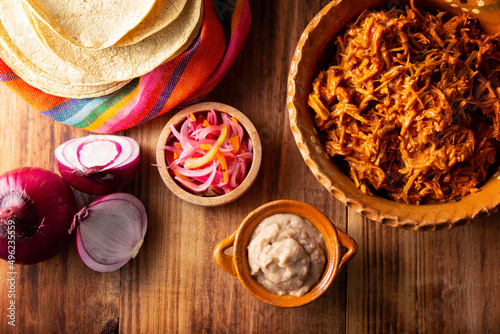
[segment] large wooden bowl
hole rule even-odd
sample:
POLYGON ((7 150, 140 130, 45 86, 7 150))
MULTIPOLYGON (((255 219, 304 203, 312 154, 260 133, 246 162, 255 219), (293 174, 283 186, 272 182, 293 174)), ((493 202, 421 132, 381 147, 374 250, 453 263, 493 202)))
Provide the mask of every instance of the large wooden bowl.
MULTIPOLYGON (((383 198, 362 193, 328 156, 321 142, 314 124, 313 113, 306 103, 314 77, 324 65, 325 57, 336 34, 349 22, 359 15, 364 9, 383 6, 387 1, 375 0, 338 0, 330 3, 317 14, 305 29, 298 43, 291 65, 288 82, 287 108, 289 115, 291 129, 298 147, 306 163, 320 183, 337 198, 351 208, 368 218, 383 224, 413 230, 432 230, 447 229, 466 224, 497 210, 500 200, 500 183, 498 171, 483 185, 478 193, 465 196, 460 200, 434 205, 407 205, 383 198)), ((457 13, 467 11, 471 14, 477 16, 484 30, 489 33, 500 32, 500 3, 496 0, 473 1, 463 4, 456 0, 415 1, 416 4, 457 13)))

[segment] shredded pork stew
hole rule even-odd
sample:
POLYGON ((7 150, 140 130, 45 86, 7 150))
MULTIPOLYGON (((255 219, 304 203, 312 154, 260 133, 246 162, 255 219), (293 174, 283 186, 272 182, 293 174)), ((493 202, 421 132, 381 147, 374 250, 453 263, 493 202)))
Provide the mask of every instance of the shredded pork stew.
POLYGON ((412 2, 407 8, 387 11, 366 11, 337 38, 334 64, 319 73, 313 83, 307 104, 315 111, 315 122, 320 131, 326 150, 331 157, 342 156, 347 163, 350 177, 365 194, 381 193, 396 201, 413 204, 442 202, 476 192, 487 176, 489 167, 494 164, 500 138, 500 34, 486 35, 473 17, 463 15, 444 20, 445 13, 432 14, 417 9, 412 2))

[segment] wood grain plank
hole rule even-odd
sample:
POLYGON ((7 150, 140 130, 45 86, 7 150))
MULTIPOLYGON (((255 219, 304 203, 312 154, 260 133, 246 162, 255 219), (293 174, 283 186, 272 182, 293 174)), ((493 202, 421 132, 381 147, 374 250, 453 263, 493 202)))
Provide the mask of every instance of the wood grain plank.
MULTIPOLYGON (((289 61, 301 32, 308 20, 303 16, 297 21, 298 3, 278 1, 274 2, 252 2, 252 8, 254 13, 251 33, 239 57, 224 79, 207 100, 226 103, 239 109, 249 117, 259 131, 265 157, 256 183, 242 198, 228 205, 215 208, 196 207, 172 197, 154 170, 141 170, 141 182, 149 184, 148 208, 150 212, 150 226, 143 249, 139 254, 139 259, 122 271, 122 283, 137 273, 136 283, 122 285, 122 305, 120 329, 123 333, 150 332, 215 333, 272 333, 307 332, 313 328, 320 332, 343 332, 345 328, 345 275, 341 275, 326 295, 313 304, 294 310, 278 309, 262 303, 253 298, 238 281, 219 268, 212 259, 212 253, 217 242, 229 236, 249 212, 268 201, 287 198, 301 200, 315 205, 335 220, 340 228, 345 228, 346 208, 331 197, 313 177, 299 154, 289 128, 288 115, 284 109, 289 61), (329 315, 323 318, 317 315, 322 312, 329 315), (276 17, 276 11, 284 14, 276 17)), ((127 133, 142 143, 149 143, 144 134, 158 136, 171 115, 165 115, 127 133)), ((153 162, 155 145, 150 143, 142 150, 148 152, 143 159, 143 167, 153 162)), ((308 8, 312 17, 318 8, 308 8)))
MULTIPOLYGON (((30 266, 16 265, 15 295, 16 315, 16 333, 57 333, 80 332, 83 328, 97 334, 110 323, 118 321, 120 284, 119 272, 103 275, 94 272, 85 266, 80 259, 72 242, 64 252, 46 262, 30 266)), ((37 166, 57 172, 53 152, 58 145, 71 138, 86 135, 84 131, 70 128, 52 120, 34 110, 2 84, 0 88, 0 95, 2 102, 0 106, 0 122, 2 129, 0 136, 0 169, 2 173, 15 168, 26 166, 37 166)), ((15 298, 8 298, 8 264, 0 260, 0 304, 1 310, 0 333, 8 333, 12 329, 6 320, 6 305, 15 298)), ((80 206, 85 205, 91 198, 77 192, 77 196, 80 206)))
POLYGON ((400 230, 380 225, 365 219, 350 210, 348 218, 349 234, 358 241, 359 254, 349 265, 347 292, 347 331, 354 333, 386 332, 397 333, 433 333, 437 332, 456 333, 495 333, 500 324, 500 283, 498 279, 498 270, 500 263, 500 243, 498 239, 500 215, 495 214, 478 222, 451 230, 434 232, 419 232, 400 230))
MULTIPOLYGON (((149 223, 145 241, 137 257, 117 272, 105 274, 93 272, 82 263, 73 243, 63 253, 48 261, 34 266, 16 266, 16 333, 99 333, 105 330, 124 333, 471 333, 495 333, 500 326, 500 269, 499 214, 451 231, 417 233, 378 225, 349 210, 326 191, 309 171, 296 146, 290 130, 285 104, 288 69, 297 41, 306 25, 329 0, 266 1, 250 1, 252 12, 252 28, 242 51, 224 79, 207 99, 232 105, 246 114, 258 129, 263 145, 264 157, 260 173, 254 186, 238 200, 228 205, 215 208, 198 207, 175 198, 162 181, 154 164, 157 138, 172 113, 161 116, 145 124, 121 133, 136 139, 140 144, 142 156, 139 174, 124 190, 139 197, 147 207, 149 223), (278 199, 294 199, 312 204, 329 216, 336 226, 354 238, 359 246, 358 254, 337 278, 326 294, 313 303, 296 309, 274 308, 253 298, 236 279, 217 266, 212 257, 212 251, 218 242, 233 233, 247 214, 262 204, 278 199)), ((39 166, 55 171, 53 150, 64 141, 88 133, 55 122, 37 112, 5 87, 0 85, 0 172, 23 166, 39 166)), ((14 333, 6 321, 9 288, 7 263, 0 261, 0 333, 14 333)), ((81 207, 93 197, 75 192, 81 207)))

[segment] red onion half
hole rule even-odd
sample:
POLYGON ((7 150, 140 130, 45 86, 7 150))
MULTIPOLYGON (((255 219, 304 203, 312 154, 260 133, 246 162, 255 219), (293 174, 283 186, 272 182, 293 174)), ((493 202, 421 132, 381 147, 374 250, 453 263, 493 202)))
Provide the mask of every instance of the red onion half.
POLYGON ((89 136, 72 139, 60 145, 55 151, 55 156, 60 174, 72 186, 78 190, 89 194, 100 195, 117 191, 133 179, 138 170, 140 162, 140 152, 138 143, 133 139, 125 136, 107 135, 89 135, 89 136))
POLYGON ((78 208, 74 195, 68 183, 55 173, 41 168, 30 168, 26 167, 10 171, 0 175, 0 257, 12 264, 16 263, 23 264, 32 264, 47 260, 62 251, 67 245, 71 237, 67 231, 78 208))
POLYGON ((76 228, 76 243, 78 252, 83 262, 90 268, 99 272, 110 272, 119 269, 136 256, 143 242, 147 227, 147 216, 145 208, 142 202, 134 196, 126 193, 115 193, 100 197, 84 208, 76 215, 72 226, 69 232, 76 228))

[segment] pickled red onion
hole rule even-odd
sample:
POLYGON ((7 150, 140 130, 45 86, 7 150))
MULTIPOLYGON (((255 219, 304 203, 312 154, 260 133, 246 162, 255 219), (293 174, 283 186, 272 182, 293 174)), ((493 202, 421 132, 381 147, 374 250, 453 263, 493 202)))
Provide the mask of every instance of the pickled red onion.
POLYGON ((210 175, 204 183, 200 184, 186 180, 177 176, 174 177, 175 179, 187 187, 192 191, 198 193, 204 192, 209 188, 213 181, 215 177, 217 169, 216 170, 216 165, 215 161, 212 165, 212 171, 210 175))
POLYGON ((251 141, 244 129, 237 120, 224 113, 211 110, 198 116, 191 114, 178 126, 170 125, 172 132, 167 141, 166 145, 160 148, 165 149, 167 166, 160 166, 170 170, 176 181, 193 193, 202 193, 206 195, 220 195, 230 192, 240 185, 245 177, 253 158, 251 141))

